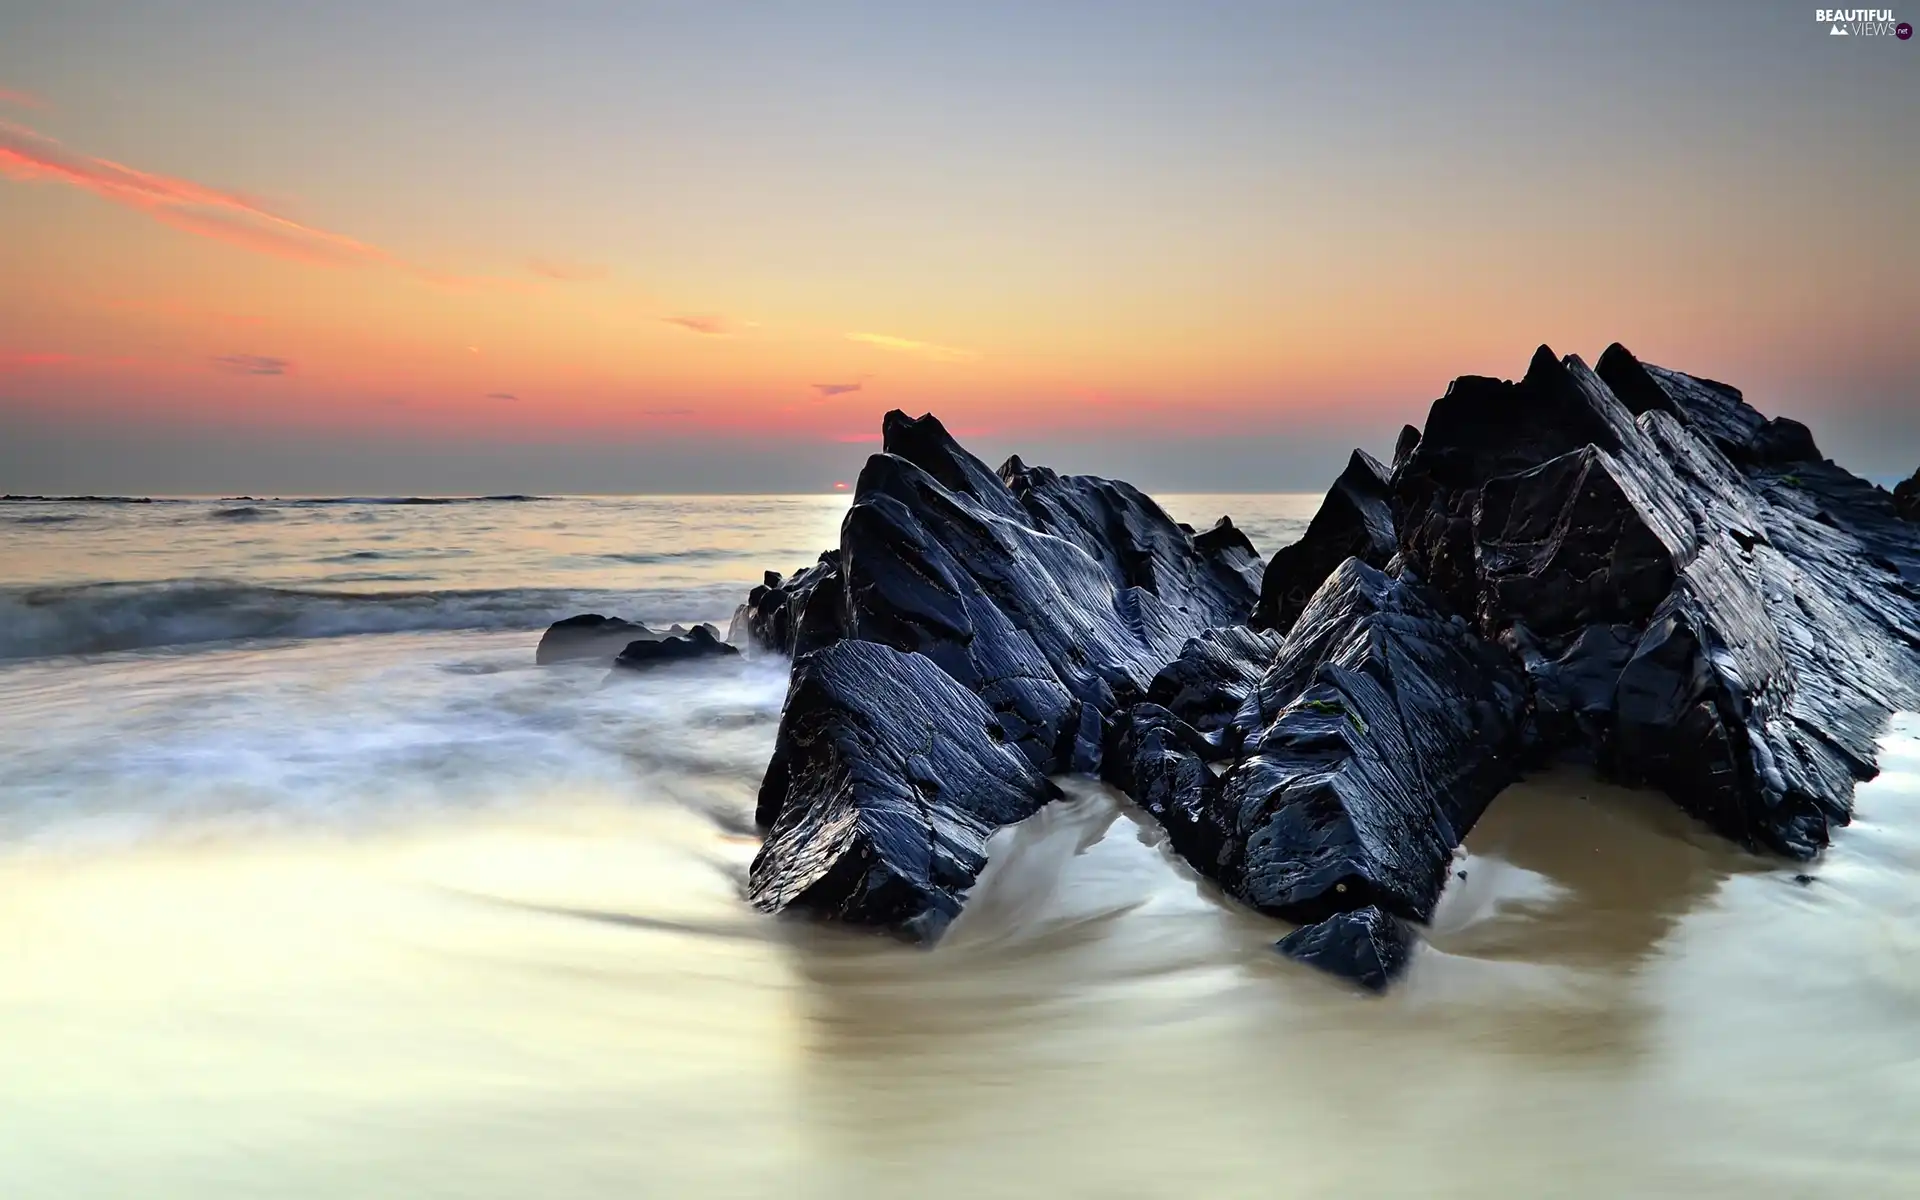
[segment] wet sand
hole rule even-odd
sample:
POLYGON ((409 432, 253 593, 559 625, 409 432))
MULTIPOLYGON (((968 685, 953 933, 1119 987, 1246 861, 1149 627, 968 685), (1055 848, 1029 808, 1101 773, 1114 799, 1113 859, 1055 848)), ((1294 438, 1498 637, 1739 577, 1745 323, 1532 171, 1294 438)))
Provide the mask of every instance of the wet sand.
POLYGON ((753 841, 693 807, 635 806, 589 789, 532 808, 453 814, 357 832, 226 828, 110 848, 29 847, 0 859, 0 1195, 11 1197, 431 1197, 1916 1196, 1920 1185, 1920 721, 1904 717, 1854 826, 1808 871, 1746 856, 1696 828, 1666 802, 1558 773, 1502 795, 1470 840, 1431 934, 1402 988, 1371 1001, 1268 951, 1284 928, 1230 907, 1170 859, 1113 797, 1090 787, 1001 836, 968 911, 934 953, 755 915, 738 898, 753 841))

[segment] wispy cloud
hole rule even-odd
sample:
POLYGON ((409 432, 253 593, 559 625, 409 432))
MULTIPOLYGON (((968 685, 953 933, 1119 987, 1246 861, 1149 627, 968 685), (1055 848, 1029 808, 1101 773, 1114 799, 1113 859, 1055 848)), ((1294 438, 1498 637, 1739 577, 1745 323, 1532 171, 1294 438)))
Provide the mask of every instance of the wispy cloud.
POLYGON ((254 376, 279 376, 289 373, 293 365, 288 359, 248 354, 235 354, 217 357, 213 361, 217 368, 232 373, 254 376))
POLYGON ((50 182, 73 187, 136 210, 169 227, 267 255, 325 267, 370 266, 398 270, 435 286, 459 290, 532 288, 528 281, 490 277, 463 277, 421 266, 383 249, 343 234, 291 220, 253 197, 79 153, 26 127, 0 120, 0 176, 24 182, 50 182))
POLYGON ((73 355, 61 353, 35 352, 21 352, 0 350, 0 369, 20 367, 29 367, 62 365, 76 361, 73 355))
POLYGON ((517 395, 506 392, 493 392, 485 394, 484 398, 492 400, 509 401, 518 401, 517 395))
POLYGON ((387 252, 347 236, 296 222, 272 212, 244 195, 70 151, 55 140, 16 125, 0 122, 0 173, 19 181, 61 183, 137 210, 178 229, 272 255, 326 265, 380 264, 418 271, 387 252))
POLYGON ((725 335, 732 331, 732 324, 723 316, 708 314, 666 316, 660 319, 664 322, 702 335, 725 335))
POLYGON ((863 382, 851 382, 849 383, 817 383, 809 385, 816 393, 818 398, 825 399, 845 394, 862 391, 863 382))
POLYGON ((48 103, 43 99, 31 93, 20 90, 0 87, 0 104, 38 110, 48 108, 48 103))
POLYGON ((571 263, 551 260, 536 259, 528 263, 528 269, 534 273, 548 279, 565 282, 583 282, 603 279, 608 276, 607 268, 599 265, 571 263))
POLYGON ((847 340, 899 352, 916 354, 934 361, 945 362, 976 361, 980 356, 977 351, 950 347, 928 342, 882 334, 859 332, 845 334, 847 340))

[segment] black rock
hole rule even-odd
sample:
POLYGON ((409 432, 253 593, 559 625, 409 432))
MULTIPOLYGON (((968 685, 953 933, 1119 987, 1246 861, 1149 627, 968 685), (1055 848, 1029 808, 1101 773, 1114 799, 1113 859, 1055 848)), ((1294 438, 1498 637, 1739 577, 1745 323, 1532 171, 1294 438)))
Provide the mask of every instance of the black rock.
MULTIPOLYGON (((1184 644, 1178 657, 1156 674, 1148 690, 1147 701, 1163 707, 1200 732, 1217 737, 1234 728, 1233 721, 1279 648, 1281 636, 1241 626, 1228 626, 1208 630, 1184 644)), ((1237 742, 1230 741, 1219 747, 1229 753, 1237 748, 1237 742)))
POLYGON ((668 636, 629 642, 613 662, 614 677, 626 672, 697 659, 733 657, 740 654, 739 648, 719 639, 715 626, 702 624, 693 627, 684 637, 668 636))
POLYGON ((1101 772, 1165 827, 1171 848, 1248 906, 1305 925, 1281 950, 1377 989, 1404 964, 1412 923, 1429 919, 1458 845, 1495 793, 1527 766, 1556 757, 1582 757, 1617 779, 1658 787, 1715 829, 1752 848, 1807 859, 1849 818, 1854 784, 1874 774, 1878 737, 1891 710, 1920 708, 1920 532, 1901 516, 1920 501, 1920 476, 1889 495, 1823 459, 1804 425, 1756 413, 1733 387, 1642 364, 1615 345, 1594 370, 1542 347, 1519 382, 1463 376, 1433 406, 1424 430, 1402 431, 1391 472, 1357 452, 1303 538, 1260 571, 1249 542, 1227 521, 1196 535, 1126 484, 1009 463, 995 477, 931 419, 889 414, 834 551, 790 582, 771 575, 736 619, 744 637, 798 655, 759 817, 773 830, 754 867, 755 901, 772 910, 796 906, 930 938, 957 910, 982 864, 987 833, 1046 802, 1051 772, 1101 772))
MULTIPOLYGON (((932 736, 948 747, 1003 746, 1026 763, 1026 802, 972 805, 953 779, 919 792, 937 822, 1029 812, 1050 793, 1049 772, 1097 770, 1104 751, 1107 715, 1144 697, 1155 675, 1192 637, 1242 617, 1253 605, 1258 560, 1230 525, 1196 539, 1129 485, 1028 467, 1015 459, 997 476, 955 443, 936 419, 893 412, 883 422, 883 449, 862 470, 837 554, 823 561, 805 592, 770 579, 740 620, 767 627, 766 644, 778 645, 780 629, 794 629, 795 681, 761 799, 760 822, 775 828, 756 860, 756 879, 810 878, 806 887, 757 886, 755 901, 771 911, 795 905, 833 913, 906 911, 868 905, 853 892, 865 875, 837 864, 855 845, 835 833, 880 790, 854 788, 853 779, 879 779, 896 768, 894 747, 921 746, 932 736), (938 704, 873 704, 874 670, 910 661, 914 687, 941 689, 938 704), (867 732, 838 739, 836 756, 793 755, 798 722, 831 723, 867 732), (844 649, 824 681, 801 691, 817 656, 859 643, 876 643, 901 653, 878 661, 844 649)), ((911 862, 895 859, 914 895, 960 897, 979 865, 961 854, 949 875, 911 878, 911 862)))
MULTIPOLYGON (((1318 588, 1344 560, 1354 556, 1375 567, 1385 567, 1398 546, 1389 499, 1387 469, 1365 452, 1356 449, 1300 540, 1276 552, 1264 571, 1258 604, 1249 623, 1255 628, 1287 632, 1318 588)), ((1403 431, 1400 452, 1412 453, 1407 434, 1403 431)))
POLYGON ((839 608, 840 594, 837 551, 825 551, 819 561, 784 580, 778 572, 766 571, 763 583, 751 590, 748 601, 736 610, 729 633, 729 641, 738 646, 769 650, 789 657, 837 639, 845 622, 839 608), (818 605, 813 604, 816 595, 821 599, 818 605))
POLYGON ((1282 955, 1354 982, 1374 993, 1383 992, 1406 967, 1414 942, 1413 934, 1400 921, 1377 906, 1369 905, 1356 910, 1339 913, 1314 924, 1297 929, 1274 944, 1282 955))
POLYGON ((583 614, 554 622, 542 637, 536 651, 536 664, 545 665, 558 662, 597 659, 611 662, 631 641, 658 636, 644 625, 598 614, 583 614))
POLYGON ((1110 767, 1109 779, 1133 793, 1167 828, 1176 850, 1235 897, 1268 914, 1305 923, 1373 903, 1410 920, 1428 919, 1449 871, 1453 850, 1498 790, 1516 777, 1526 696, 1521 676, 1502 652, 1478 638, 1463 620, 1443 614, 1427 591, 1349 558, 1316 594, 1235 717, 1244 752, 1221 776, 1195 766, 1203 753, 1197 732, 1157 705, 1135 708, 1122 741, 1132 761, 1110 767), (1157 781, 1151 800, 1139 791, 1146 780, 1157 781))
POLYGON ((1920 470, 1916 470, 1913 475, 1896 485, 1892 493, 1898 514, 1905 520, 1912 522, 1920 522, 1920 470))
POLYGON ((796 664, 772 761, 761 790, 759 816, 770 831, 750 870, 750 898, 764 910, 802 909, 850 923, 885 927, 912 940, 932 941, 960 911, 962 898, 986 863, 986 839, 996 827, 1028 817, 1058 791, 1028 759, 1005 744, 992 711, 927 658, 867 641, 843 640, 807 656, 796 664))

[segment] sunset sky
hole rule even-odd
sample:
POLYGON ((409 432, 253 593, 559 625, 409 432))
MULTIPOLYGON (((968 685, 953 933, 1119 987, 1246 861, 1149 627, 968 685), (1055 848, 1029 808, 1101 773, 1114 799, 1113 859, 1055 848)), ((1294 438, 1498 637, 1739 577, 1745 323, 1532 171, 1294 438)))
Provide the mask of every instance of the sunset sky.
POLYGON ((1920 466, 1920 40, 1832 37, 1800 3, 1525 5, 985 3, 116 4, 32 0, 0 6, 0 492, 220 492, 775 491, 824 489, 856 472, 886 409, 933 410, 992 459, 1008 452, 1178 490, 1321 489, 1356 442, 1380 451, 1460 373, 1517 375, 1539 342, 1592 359, 1614 339, 1650 360, 1738 383, 1763 410, 1799 415, 1842 463, 1882 479, 1920 466))

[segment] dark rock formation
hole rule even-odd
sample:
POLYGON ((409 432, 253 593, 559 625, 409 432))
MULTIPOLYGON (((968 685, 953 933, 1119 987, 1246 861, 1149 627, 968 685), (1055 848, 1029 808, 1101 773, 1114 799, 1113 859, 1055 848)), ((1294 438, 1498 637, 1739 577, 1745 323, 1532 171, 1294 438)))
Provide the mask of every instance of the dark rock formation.
POLYGON ((1275 947, 1282 955, 1350 980, 1375 993, 1382 992, 1402 972, 1410 956, 1414 940, 1410 931, 1397 919, 1377 906, 1369 905, 1356 910, 1342 912, 1311 925, 1301 927, 1278 941, 1275 947))
POLYGON ((771 765, 761 790, 760 818, 770 831, 750 870, 750 899, 768 912, 795 907, 856 924, 883 926, 913 940, 932 941, 960 910, 962 896, 984 867, 986 839, 995 828, 1027 817, 1058 792, 1026 756, 1008 746, 992 711, 928 658, 868 641, 846 639, 797 662, 771 765))
POLYGON ((739 656, 739 648, 720 640, 713 625, 700 624, 687 631, 684 636, 667 636, 630 641, 612 662, 613 678, 625 672, 642 670, 671 663, 706 658, 719 658, 739 656))
MULTIPOLYGON (((859 844, 839 834, 874 804, 892 804, 899 794, 860 784, 894 772, 902 746, 1002 747, 1025 763, 1026 774, 953 775, 917 792, 933 824, 1000 823, 1030 811, 1052 793, 1048 772, 1099 770, 1107 715, 1144 697, 1155 675, 1191 637, 1244 616, 1255 600, 1258 559, 1229 523, 1196 540, 1136 489, 1104 479, 1066 476, 1011 460, 997 476, 956 444, 936 419, 892 412, 883 421, 883 449, 862 470, 838 549, 800 581, 758 589, 737 620, 767 646, 790 643, 799 653, 777 751, 761 793, 759 821, 774 830, 753 865, 755 901, 770 911, 795 906, 833 914, 895 912, 863 901, 866 875, 840 864, 859 844), (921 703, 910 722, 900 703, 873 705, 872 696, 899 690, 880 676, 910 667, 916 689, 941 688, 939 704, 921 703), (837 729, 834 755, 797 754, 801 721, 837 729), (881 657, 847 647, 872 642, 900 653, 881 657), (1019 805, 1003 793, 1024 788, 1019 805)), ((926 900, 926 911, 950 912, 980 864, 959 853, 934 860, 888 858, 909 892, 926 900), (931 860, 959 874, 912 874, 931 860)))
POLYGON ((1101 772, 1165 826, 1171 848, 1245 904, 1302 925, 1280 951, 1378 989, 1406 963, 1414 924, 1429 919, 1458 845, 1494 794, 1526 766, 1556 756, 1581 756, 1615 779, 1658 787, 1713 828, 1749 847, 1807 859, 1848 819, 1854 785, 1874 773, 1875 741, 1890 710, 1920 706, 1920 532, 1900 517, 1920 499, 1920 478, 1890 496, 1822 459, 1804 425, 1756 413, 1733 387, 1642 364, 1616 345, 1593 368, 1541 349, 1519 382, 1463 376, 1396 445, 1392 470, 1357 452, 1300 542, 1277 553, 1261 578, 1251 547, 1229 521, 1196 535, 1127 485, 1008 463, 996 477, 927 418, 888 414, 884 450, 867 464, 837 550, 789 582, 770 575, 735 620, 744 638, 798 655, 778 749, 762 790, 760 820, 773 830, 754 866, 754 899, 769 911, 796 906, 930 937, 954 914, 981 865, 986 833, 1046 801, 1049 772, 1101 772))
POLYGON ((611 661, 633 640, 660 636, 643 624, 597 614, 583 614, 554 622, 542 637, 536 651, 536 664, 543 665, 566 661, 593 660, 611 661))
POLYGON ((1270 915, 1305 923, 1372 903, 1408 919, 1427 920, 1444 883, 1451 852, 1497 791, 1516 776, 1526 689, 1505 655, 1475 636, 1462 619, 1443 615, 1425 590, 1348 558, 1315 596, 1233 718, 1241 753, 1219 776, 1203 764, 1214 744, 1165 708, 1152 704, 1135 707, 1119 739, 1128 753, 1111 763, 1108 775, 1166 826, 1175 849, 1231 895, 1270 915))
POLYGON ((844 620, 840 611, 841 594, 837 551, 829 550, 814 564, 785 579, 777 572, 766 571, 763 583, 750 591, 748 601, 735 612, 728 640, 741 647, 770 650, 790 657, 840 638, 844 620), (817 593, 820 605, 810 605, 817 593))
POLYGON ((1242 626, 1227 626, 1208 630, 1183 645, 1180 655, 1154 676, 1146 698, 1152 703, 1163 707, 1214 741, 1216 748, 1230 753, 1238 747, 1238 740, 1224 741, 1239 731, 1233 720, 1258 682, 1266 663, 1272 659, 1282 640, 1279 635, 1242 626))
POLYGON ((1519 383, 1463 378, 1433 408, 1422 441, 1394 479, 1404 567, 1439 585, 1451 606, 1516 655, 1534 682, 1539 736, 1547 749, 1577 743, 1618 779, 1657 786, 1716 829, 1745 845, 1805 859, 1848 817, 1854 783, 1871 775, 1875 739, 1890 708, 1913 702, 1920 610, 1899 558, 1913 562, 1914 540, 1893 525, 1892 507, 1873 488, 1822 461, 1802 425, 1760 417, 1731 388, 1639 363, 1617 345, 1602 356, 1599 373, 1542 349, 1519 383))
POLYGON ((1916 470, 1912 476, 1896 485, 1893 492, 1896 509, 1901 517, 1910 522, 1920 522, 1920 470, 1916 470))
MULTIPOLYGON (((1387 469, 1364 451, 1356 449, 1300 541, 1279 550, 1268 563, 1261 584, 1259 601, 1250 622, 1255 629, 1272 629, 1283 634, 1290 630, 1312 596, 1342 562, 1354 556, 1374 567, 1385 567, 1398 547, 1389 499, 1387 469)), ((1410 454, 1420 435, 1410 427, 1402 433, 1400 451, 1410 454)))

